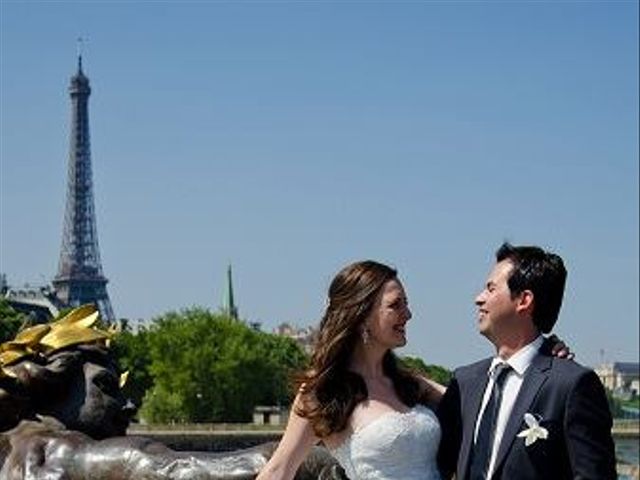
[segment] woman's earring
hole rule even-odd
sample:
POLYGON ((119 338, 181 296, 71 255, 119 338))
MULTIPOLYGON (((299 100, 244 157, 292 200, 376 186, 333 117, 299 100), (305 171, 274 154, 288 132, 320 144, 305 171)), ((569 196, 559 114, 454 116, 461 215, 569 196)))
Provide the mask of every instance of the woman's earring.
POLYGON ((366 345, 368 344, 370 340, 370 336, 369 329, 366 327, 364 327, 361 332, 362 340, 364 345, 366 345))

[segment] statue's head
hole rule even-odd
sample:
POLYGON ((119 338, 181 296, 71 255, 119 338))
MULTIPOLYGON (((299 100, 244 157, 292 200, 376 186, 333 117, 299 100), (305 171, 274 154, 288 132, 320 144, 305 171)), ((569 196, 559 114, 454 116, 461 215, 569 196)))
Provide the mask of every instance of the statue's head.
POLYGON ((120 391, 126 376, 118 373, 117 365, 109 350, 109 345, 115 331, 101 329, 95 326, 99 315, 91 305, 77 308, 61 319, 50 324, 34 326, 19 333, 14 340, 0 345, 0 431, 12 428, 22 419, 35 418, 39 415, 53 417, 70 429, 80 431, 98 439, 124 434, 135 409, 120 391))

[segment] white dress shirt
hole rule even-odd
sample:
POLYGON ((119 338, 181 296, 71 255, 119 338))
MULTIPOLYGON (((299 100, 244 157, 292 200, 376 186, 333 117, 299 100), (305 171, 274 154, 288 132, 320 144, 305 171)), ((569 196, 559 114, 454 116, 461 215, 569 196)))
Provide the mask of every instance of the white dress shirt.
POLYGON ((476 420, 474 439, 474 443, 476 441, 480 422, 486 406, 489 400, 495 379, 496 366, 501 363, 506 363, 513 368, 507 374, 503 387, 502 399, 498 413, 496 422, 496 426, 490 459, 487 478, 491 478, 495 465, 496 457, 503 434, 523 381, 525 372, 530 365, 533 359, 542 345, 544 338, 540 335, 533 341, 519 350, 506 361, 499 357, 495 357, 492 362, 488 371, 489 379, 483 398, 479 415, 476 420))

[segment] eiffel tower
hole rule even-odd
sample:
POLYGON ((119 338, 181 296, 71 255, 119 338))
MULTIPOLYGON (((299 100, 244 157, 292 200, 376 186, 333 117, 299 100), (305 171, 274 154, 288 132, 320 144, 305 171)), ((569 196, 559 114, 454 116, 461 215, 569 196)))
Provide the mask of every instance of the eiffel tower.
POLYGON ((66 203, 61 249, 57 274, 52 282, 58 299, 67 306, 72 307, 87 303, 95 303, 99 309, 102 320, 109 323, 115 320, 106 287, 108 280, 103 274, 99 252, 92 184, 88 107, 88 100, 91 90, 88 79, 84 74, 82 68, 82 55, 78 54, 78 71, 71 79, 69 90, 72 108, 66 203))

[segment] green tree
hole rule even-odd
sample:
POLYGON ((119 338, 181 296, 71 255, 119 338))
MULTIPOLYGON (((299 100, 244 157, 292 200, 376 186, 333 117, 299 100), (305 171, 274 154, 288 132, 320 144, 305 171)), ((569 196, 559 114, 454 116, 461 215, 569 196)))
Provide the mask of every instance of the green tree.
POLYGON ((613 394, 609 389, 605 389, 607 398, 609 405, 610 410, 613 418, 618 418, 622 417, 622 402, 617 398, 613 394))
POLYGON ((437 365, 429 364, 425 364, 422 359, 416 357, 406 356, 401 358, 401 361, 404 366, 408 368, 424 375, 428 378, 437 382, 443 385, 448 385, 452 377, 452 372, 444 367, 437 365))
POLYGON ((307 365, 308 357, 293 339, 276 335, 261 333, 257 354, 259 358, 263 358, 266 366, 271 372, 271 383, 267 383, 260 398, 263 405, 273 405, 288 404, 293 400, 292 375, 307 365))
POLYGON ((131 399, 136 406, 140 406, 147 390, 151 388, 153 384, 153 379, 149 370, 151 359, 149 351, 148 340, 149 334, 146 328, 142 327, 135 332, 131 329, 127 320, 121 320, 122 331, 116 338, 112 349, 117 359, 121 371, 128 371, 128 378, 126 383, 123 388, 124 394, 131 399))
POLYGON ((5 297, 0 297, 0 343, 13 339, 20 328, 24 325, 28 324, 28 316, 14 310, 5 297))
POLYGON ((636 395, 631 395, 630 398, 621 398, 617 396, 609 389, 605 389, 606 394, 610 410, 613 418, 628 418, 630 413, 629 410, 633 410, 637 411, 640 410, 640 398, 636 395))
POLYGON ((177 423, 184 423, 190 421, 190 417, 187 412, 184 403, 184 396, 177 392, 167 391, 163 385, 158 385, 147 391, 144 400, 143 414, 145 418, 149 417, 153 423, 162 423, 166 424, 177 423))
POLYGON ((301 368, 305 360, 303 352, 293 341, 253 330, 243 323, 220 314, 215 314, 200 308, 194 308, 179 312, 170 312, 154 320, 146 333, 148 350, 150 358, 149 370, 154 382, 153 387, 145 394, 141 414, 149 422, 239 422, 250 421, 255 405, 286 403, 290 400, 287 378, 291 370, 301 368))

